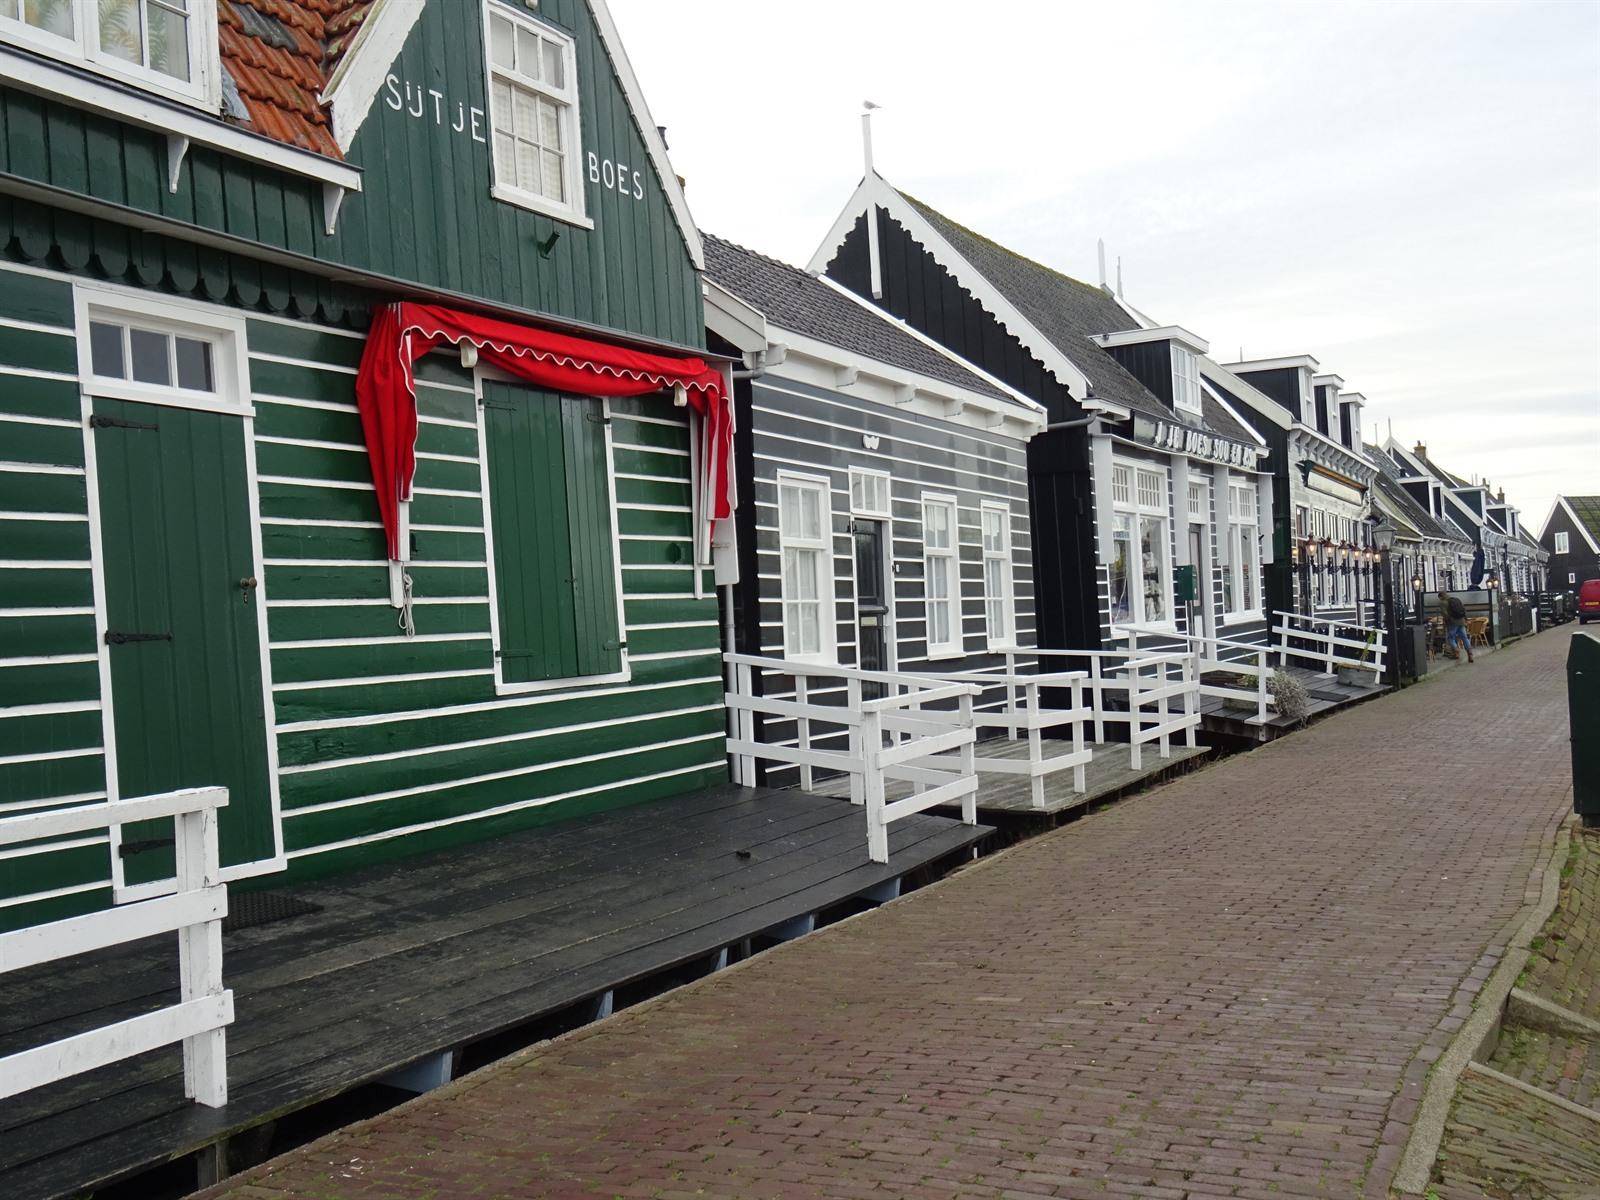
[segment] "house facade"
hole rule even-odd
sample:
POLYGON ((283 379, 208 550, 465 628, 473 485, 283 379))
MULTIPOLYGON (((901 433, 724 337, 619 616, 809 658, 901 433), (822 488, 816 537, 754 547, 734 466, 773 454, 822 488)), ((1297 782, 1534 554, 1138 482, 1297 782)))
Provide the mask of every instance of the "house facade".
MULTIPOLYGON (((742 358, 746 367, 735 387, 742 502, 738 511, 740 569, 732 616, 740 653, 807 664, 938 675, 994 668, 1036 644, 1034 555, 1027 486, 1027 444, 1046 424, 1042 407, 901 324, 839 284, 720 239, 707 237, 707 320, 713 344, 742 358)), ((843 683, 810 690, 811 702, 843 703, 843 683)), ((774 677, 763 683, 768 696, 792 696, 792 681, 774 677)), ((762 740, 784 742, 793 731, 763 728, 762 740)), ((1002 703, 997 693, 978 705, 1002 703)))
MULTIPOLYGON (((192 0, 164 8, 163 37, 117 44, 74 5, 0 5, 0 104, 5 128, 0 305, 0 812, 15 813, 208 784, 230 788, 220 830, 227 880, 315 875, 725 779, 717 607, 709 564, 712 517, 727 516, 725 374, 704 356, 700 239, 603 0, 426 0, 333 6, 301 0, 192 0)), ((0 862, 0 925, 22 925, 165 888, 173 849, 158 829, 46 845, 0 862)))
POLYGON ((1584 581, 1600 577, 1600 496, 1557 496, 1538 536, 1538 544, 1549 556, 1546 564, 1548 589, 1560 591, 1576 591, 1584 581))
POLYGON ((1376 445, 1366 445, 1367 458, 1377 467, 1374 491, 1375 509, 1397 528, 1396 543, 1393 552, 1397 611, 1414 616, 1425 606, 1425 598, 1446 587, 1449 579, 1463 558, 1470 562, 1473 545, 1466 534, 1437 511, 1437 495, 1421 489, 1418 495, 1403 482, 1399 466, 1376 445))
POLYGON ((1365 456, 1361 434, 1362 394, 1346 391, 1339 376, 1321 372, 1319 362, 1309 354, 1228 364, 1216 384, 1271 447, 1280 522, 1276 531, 1277 550, 1267 586, 1268 599, 1275 611, 1360 623, 1371 620, 1380 585, 1371 533, 1372 492, 1376 468, 1365 456))
POLYGON ((1158 325, 1123 303, 1107 287, 1084 284, 1014 253, 900 192, 870 169, 810 265, 1045 407, 1049 424, 1028 450, 1041 646, 1095 649, 1123 644, 1133 630, 1154 644, 1183 635, 1219 636, 1254 645, 1268 637, 1261 572, 1270 558, 1271 500, 1266 445, 1201 378, 1208 345, 1186 328, 1158 325))
POLYGON ((1425 493, 1436 499, 1441 515, 1465 533, 1467 546, 1446 573, 1444 591, 1477 590, 1493 577, 1496 588, 1503 586, 1511 557, 1511 536, 1502 525, 1504 504, 1497 504, 1486 483, 1474 481, 1450 473, 1430 458, 1425 442, 1408 447, 1391 436, 1383 448, 1400 469, 1402 482, 1417 495, 1425 493))

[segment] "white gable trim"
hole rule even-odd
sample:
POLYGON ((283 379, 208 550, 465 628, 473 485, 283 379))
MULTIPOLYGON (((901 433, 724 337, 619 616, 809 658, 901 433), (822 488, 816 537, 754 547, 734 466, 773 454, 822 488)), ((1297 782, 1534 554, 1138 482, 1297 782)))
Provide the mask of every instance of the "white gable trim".
POLYGON ((1241 415, 1204 375, 1202 371, 1201 385, 1206 394, 1235 420, 1259 446, 1258 457, 1266 457, 1269 452, 1265 438, 1241 415))
POLYGON ((764 353, 771 344, 764 315, 727 289, 706 277, 703 281, 703 291, 706 325, 708 329, 733 345, 746 357, 764 353))
POLYGON ((1590 533, 1584 522, 1577 517, 1564 496, 1558 494, 1552 504, 1550 511, 1544 521, 1539 538, 1541 544, 1550 531, 1550 524, 1558 508, 1566 513, 1572 524, 1587 544, 1592 552, 1600 554, 1600 545, 1590 533))
POLYGON ((1059 382, 1068 387, 1080 404, 1092 389, 1091 379, 1020 312, 882 177, 873 172, 865 177, 809 262, 811 272, 821 275, 861 214, 872 207, 883 207, 921 244, 940 266, 944 267, 998 322, 1021 341, 1059 382))
POLYGON ((329 107, 333 134, 341 151, 347 154, 393 64, 425 6, 406 0, 378 0, 360 26, 319 100, 329 107))
MULTIPOLYGON (((1238 419, 1240 415, 1207 379, 1208 370, 1218 376, 1217 382, 1244 401, 1257 413, 1282 430, 1288 430, 1296 424, 1292 416, 1279 404, 1208 357, 1202 357, 1201 364, 1202 384, 1211 396, 1238 419)), ((1249 427, 1249 422, 1241 419, 1241 423, 1249 427)))
POLYGON ((705 268, 703 243, 678 177, 670 162, 665 143, 649 110, 642 91, 624 48, 622 40, 605 0, 588 0, 602 42, 611 59, 628 105, 638 127, 695 268, 703 272, 705 268))

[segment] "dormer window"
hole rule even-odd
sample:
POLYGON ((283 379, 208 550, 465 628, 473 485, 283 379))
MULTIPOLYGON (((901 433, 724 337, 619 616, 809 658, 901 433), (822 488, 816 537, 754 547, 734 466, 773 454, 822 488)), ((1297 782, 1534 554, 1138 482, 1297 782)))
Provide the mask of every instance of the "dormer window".
POLYGON ((116 75, 149 90, 192 103, 211 104, 217 100, 219 69, 215 0, 0 0, 0 36, 102 73, 116 75))
POLYGON ((1198 358, 1193 352, 1175 343, 1170 343, 1172 362, 1172 381, 1173 403, 1175 410, 1199 415, 1201 411, 1201 394, 1198 358))

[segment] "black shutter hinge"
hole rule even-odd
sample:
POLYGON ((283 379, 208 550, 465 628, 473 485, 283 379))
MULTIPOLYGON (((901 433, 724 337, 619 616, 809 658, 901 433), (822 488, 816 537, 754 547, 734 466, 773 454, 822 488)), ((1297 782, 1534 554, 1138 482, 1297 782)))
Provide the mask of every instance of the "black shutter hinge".
POLYGON ((172 641, 172 633, 136 633, 108 631, 104 635, 104 642, 109 645, 118 645, 143 642, 172 641))
POLYGON ((153 423, 142 423, 110 417, 99 414, 92 414, 89 418, 89 427, 93 429, 104 428, 117 428, 139 430, 157 431, 159 427, 153 423))
POLYGON ((152 850, 175 847, 175 838, 155 838, 126 841, 119 844, 118 851, 119 858, 127 858, 137 854, 152 850))

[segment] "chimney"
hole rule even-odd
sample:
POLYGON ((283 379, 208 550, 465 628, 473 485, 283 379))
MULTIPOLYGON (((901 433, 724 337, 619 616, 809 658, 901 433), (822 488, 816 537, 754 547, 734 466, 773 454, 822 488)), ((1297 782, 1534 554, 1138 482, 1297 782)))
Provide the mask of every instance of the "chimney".
POLYGON ((1500 504, 1504 504, 1506 502, 1506 498, 1504 489, 1502 486, 1497 493, 1497 500, 1500 504))
POLYGON ((1426 457, 1426 453, 1427 449, 1425 443, 1420 441, 1415 444, 1414 451, 1415 454, 1420 457, 1426 457))

